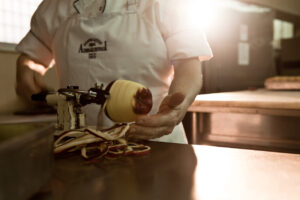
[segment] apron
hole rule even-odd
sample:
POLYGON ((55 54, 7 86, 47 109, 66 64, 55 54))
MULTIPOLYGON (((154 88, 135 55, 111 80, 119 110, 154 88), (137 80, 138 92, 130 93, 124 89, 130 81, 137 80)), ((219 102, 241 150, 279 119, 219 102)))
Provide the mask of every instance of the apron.
MULTIPOLYGON (((168 59, 167 50, 165 43, 157 25, 152 4, 155 4, 150 0, 146 1, 130 0, 107 0, 104 5, 102 0, 78 0, 74 2, 74 7, 78 12, 67 19, 58 29, 55 35, 53 45, 54 55, 61 87, 65 87, 69 85, 78 85, 80 89, 87 90, 92 87, 97 83, 107 85, 112 81, 118 79, 131 80, 142 84, 148 87, 152 91, 154 104, 150 113, 156 113, 163 98, 167 95, 170 83, 172 79, 173 69, 168 59)), ((183 143, 188 143, 181 124, 175 128, 172 134, 156 139, 156 141, 183 143)), ((95 125, 100 108, 100 106, 91 104, 84 107, 87 123, 89 125, 95 125)), ((113 124, 106 116, 103 124, 108 127, 113 124)))

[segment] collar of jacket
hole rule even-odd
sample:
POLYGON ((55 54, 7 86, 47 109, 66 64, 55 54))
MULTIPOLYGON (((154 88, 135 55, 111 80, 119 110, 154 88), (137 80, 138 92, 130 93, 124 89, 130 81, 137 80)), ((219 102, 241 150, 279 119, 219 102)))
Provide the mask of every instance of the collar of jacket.
MULTIPOLYGON (((86 4, 85 1, 87 0, 74 0, 73 5, 74 8, 79 14, 84 13, 85 8, 86 4)), ((139 0, 127 0, 126 6, 127 4, 127 8, 129 11, 132 7, 137 8, 135 7, 139 4, 139 0)), ((109 0, 104 0, 104 7, 102 12, 104 12, 106 6, 106 2, 109 0)))
MULTIPOLYGON (((75 0, 73 1, 73 5, 74 9, 78 12, 77 13, 81 14, 85 12, 87 5, 90 5, 85 1, 87 0, 75 0)), ((104 5, 103 12, 104 10, 106 5, 106 1, 108 0, 103 0, 104 1, 104 5)))
POLYGON ((79 13, 83 13, 84 7, 84 2, 81 0, 74 0, 73 5, 74 9, 78 12, 77 13, 81 14, 79 13))

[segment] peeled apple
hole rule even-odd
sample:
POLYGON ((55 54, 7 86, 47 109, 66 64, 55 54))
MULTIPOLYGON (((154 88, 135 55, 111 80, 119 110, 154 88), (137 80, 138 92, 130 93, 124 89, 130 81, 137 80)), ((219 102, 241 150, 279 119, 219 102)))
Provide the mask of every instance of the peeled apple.
POLYGON ((146 87, 139 83, 127 80, 117 80, 113 82, 108 86, 109 92, 109 96, 106 101, 106 113, 110 119, 116 122, 122 123, 135 121, 139 115, 144 115, 150 112, 153 103, 152 100, 152 95, 150 90, 146 87))

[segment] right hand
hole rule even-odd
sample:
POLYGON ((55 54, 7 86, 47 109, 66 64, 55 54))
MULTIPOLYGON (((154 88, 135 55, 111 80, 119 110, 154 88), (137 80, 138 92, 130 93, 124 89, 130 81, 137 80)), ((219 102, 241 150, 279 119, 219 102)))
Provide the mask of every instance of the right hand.
POLYGON ((135 140, 146 140, 158 138, 171 133, 177 124, 181 122, 187 110, 188 106, 185 100, 185 96, 182 92, 177 92, 173 94, 166 96, 163 100, 159 108, 159 110, 156 114, 140 116, 136 121, 136 122, 131 125, 129 130, 127 133, 128 138, 135 140))
MULTIPOLYGON (((39 75, 43 75, 43 71, 42 73, 41 70, 35 70, 31 67, 29 65, 30 63, 34 63, 41 66, 41 64, 37 63, 31 59, 31 58, 24 54, 21 54, 18 59, 17 62, 17 68, 16 87, 16 91, 17 95, 24 99, 24 100, 28 102, 32 102, 31 99, 32 94, 35 94, 48 89, 48 88, 45 83, 41 80, 41 76, 39 75)), ((46 68, 43 66, 45 69, 44 73, 45 71, 46 73, 46 68)))

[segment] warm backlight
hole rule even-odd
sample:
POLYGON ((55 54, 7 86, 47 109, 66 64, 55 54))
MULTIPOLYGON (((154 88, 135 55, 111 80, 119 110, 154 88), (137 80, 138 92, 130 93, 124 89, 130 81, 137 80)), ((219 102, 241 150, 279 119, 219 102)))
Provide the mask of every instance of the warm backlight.
POLYGON ((191 1, 187 8, 189 11, 188 10, 189 16, 189 22, 192 27, 200 28, 204 30, 206 30, 211 26, 214 24, 217 19, 218 12, 219 8, 218 4, 219 0, 199 0, 195 1, 191 1))
POLYGON ((41 74, 42 75, 44 75, 46 73, 47 69, 48 68, 46 68, 42 65, 35 62, 31 60, 27 60, 25 64, 32 70, 37 72, 41 74))

